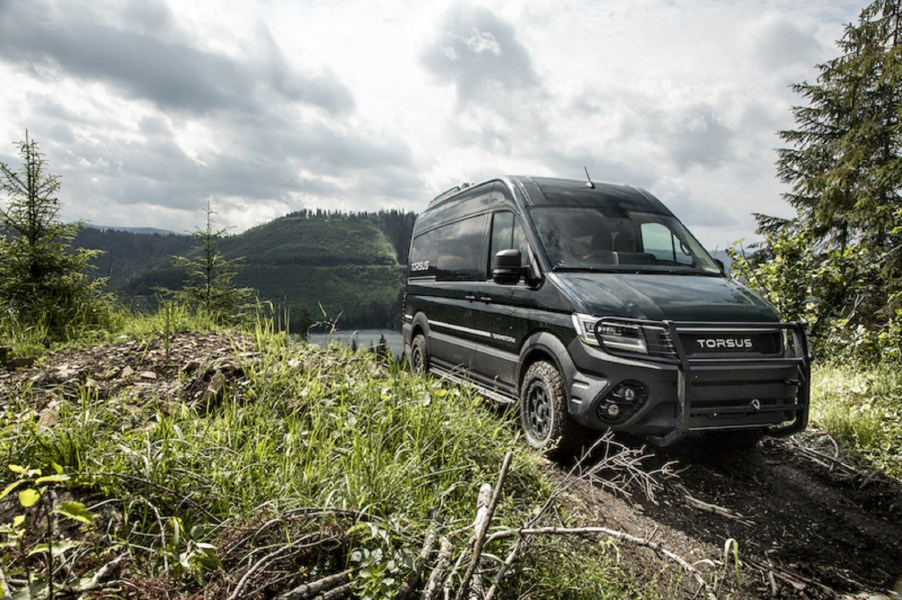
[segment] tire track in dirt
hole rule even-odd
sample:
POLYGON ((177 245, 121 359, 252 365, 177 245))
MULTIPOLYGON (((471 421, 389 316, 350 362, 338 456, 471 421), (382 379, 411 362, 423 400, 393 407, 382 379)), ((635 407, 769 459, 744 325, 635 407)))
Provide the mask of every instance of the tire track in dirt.
POLYGON ((738 542, 741 570, 739 585, 728 594, 734 598, 798 598, 887 597, 902 577, 902 483, 878 473, 868 472, 852 467, 849 459, 833 459, 822 446, 827 437, 809 431, 790 440, 766 439, 755 448, 741 451, 724 449, 696 439, 655 453, 645 467, 655 469, 669 462, 678 475, 666 479, 655 503, 636 495, 642 517, 653 520, 658 526, 689 541, 682 550, 694 554, 707 547, 711 559, 722 559, 725 541, 732 538, 738 542))

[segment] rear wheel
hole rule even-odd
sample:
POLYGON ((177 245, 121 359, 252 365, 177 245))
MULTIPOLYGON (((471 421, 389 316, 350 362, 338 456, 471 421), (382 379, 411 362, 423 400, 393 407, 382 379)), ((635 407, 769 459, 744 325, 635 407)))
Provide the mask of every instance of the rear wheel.
POLYGON ((555 366, 546 361, 538 361, 529 367, 523 379, 520 397, 520 413, 521 425, 528 443, 531 447, 545 451, 549 455, 558 457, 573 456, 581 450, 585 437, 585 429, 573 420, 568 411, 563 379, 555 366))
POLYGON ((416 372, 425 373, 429 368, 428 352, 426 346, 426 340, 425 336, 421 334, 417 334, 413 339, 410 347, 409 362, 412 370, 416 372))

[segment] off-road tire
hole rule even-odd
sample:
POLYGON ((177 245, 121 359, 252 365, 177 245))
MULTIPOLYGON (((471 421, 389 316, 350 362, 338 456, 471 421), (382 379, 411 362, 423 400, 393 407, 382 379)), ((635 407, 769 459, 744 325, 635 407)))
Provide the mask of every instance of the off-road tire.
POLYGON ((563 458, 573 457, 582 450, 586 432, 584 428, 573 420, 568 411, 566 395, 564 389, 563 379, 554 365, 546 361, 539 361, 530 366, 522 380, 520 398, 520 421, 528 446, 544 451, 550 457, 563 458))
POLYGON ((408 360, 412 371, 420 373, 426 373, 429 369, 429 359, 425 335, 418 334, 412 339, 408 360))

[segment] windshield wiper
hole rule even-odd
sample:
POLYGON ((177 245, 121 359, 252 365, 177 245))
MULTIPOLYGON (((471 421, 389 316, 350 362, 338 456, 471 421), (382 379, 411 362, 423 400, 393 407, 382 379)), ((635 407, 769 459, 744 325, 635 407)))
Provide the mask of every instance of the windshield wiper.
POLYGON ((561 272, 565 273, 572 272, 607 273, 632 274, 668 275, 697 276, 697 275, 717 277, 723 275, 719 272, 711 272, 699 269, 658 269, 636 268, 640 266, 620 265, 616 268, 605 268, 585 266, 578 267, 572 266, 556 266, 552 268, 552 272, 561 272))
POLYGON ((551 267, 553 272, 582 272, 605 273, 613 273, 622 272, 622 269, 604 268, 585 266, 580 267, 562 266, 551 267))

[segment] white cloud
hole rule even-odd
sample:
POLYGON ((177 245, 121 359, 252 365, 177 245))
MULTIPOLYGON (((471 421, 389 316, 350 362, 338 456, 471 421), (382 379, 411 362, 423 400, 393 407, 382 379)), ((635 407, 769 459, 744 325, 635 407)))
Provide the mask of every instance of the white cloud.
POLYGON ((455 183, 509 173, 582 177, 584 165, 595 178, 641 185, 656 193, 712 248, 752 232, 751 211, 787 214, 773 166, 778 129, 791 126, 792 83, 817 76, 814 65, 835 55, 843 24, 856 19, 859 6, 847 0, 761 0, 721 3, 681 0, 547 0, 536 3, 502 0, 487 6, 443 0, 436 2, 293 1, 203 0, 192 3, 158 0, 0 0, 0 161, 15 162, 13 143, 28 129, 47 156, 52 172, 62 175, 64 216, 103 224, 163 227, 183 232, 202 222, 206 199, 213 198, 221 225, 243 229, 305 206, 369 211, 383 207, 422 210, 430 197, 455 183))

